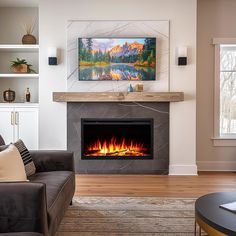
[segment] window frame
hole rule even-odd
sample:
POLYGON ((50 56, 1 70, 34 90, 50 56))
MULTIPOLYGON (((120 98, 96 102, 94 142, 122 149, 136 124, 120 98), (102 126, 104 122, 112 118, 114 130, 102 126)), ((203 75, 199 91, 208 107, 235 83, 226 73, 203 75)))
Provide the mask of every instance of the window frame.
POLYGON ((212 138, 214 147, 215 146, 236 146, 236 134, 220 135, 220 49, 221 45, 228 44, 235 44, 236 46, 236 38, 214 38, 213 41, 213 45, 215 46, 214 71, 214 133, 212 138))

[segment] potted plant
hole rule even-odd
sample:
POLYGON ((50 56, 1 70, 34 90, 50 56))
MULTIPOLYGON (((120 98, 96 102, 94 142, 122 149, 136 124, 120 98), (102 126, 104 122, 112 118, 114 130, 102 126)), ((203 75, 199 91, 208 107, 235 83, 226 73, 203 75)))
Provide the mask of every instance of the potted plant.
POLYGON ((34 35, 33 36, 33 32, 35 27, 35 21, 33 22, 24 24, 23 27, 24 30, 26 34, 24 35, 23 35, 22 39, 22 43, 25 44, 36 44, 36 39, 34 35))
POLYGON ((15 61, 11 61, 11 70, 12 68, 13 72, 18 73, 36 73, 36 71, 31 68, 32 66, 30 63, 29 65, 25 59, 21 59, 17 58, 15 61))

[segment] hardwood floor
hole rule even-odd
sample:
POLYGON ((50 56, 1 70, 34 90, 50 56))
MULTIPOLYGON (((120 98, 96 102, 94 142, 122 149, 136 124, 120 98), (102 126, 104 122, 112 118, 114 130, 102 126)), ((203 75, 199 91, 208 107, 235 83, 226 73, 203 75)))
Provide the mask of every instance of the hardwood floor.
POLYGON ((172 197, 197 197, 211 192, 228 191, 236 191, 236 173, 230 172, 202 172, 197 176, 175 176, 141 175, 76 175, 76 195, 79 196, 149 196, 172 197))

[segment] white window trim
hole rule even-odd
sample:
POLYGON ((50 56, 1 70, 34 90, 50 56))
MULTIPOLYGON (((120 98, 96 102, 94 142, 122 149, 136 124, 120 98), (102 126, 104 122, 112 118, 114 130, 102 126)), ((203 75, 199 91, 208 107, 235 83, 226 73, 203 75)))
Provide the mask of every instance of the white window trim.
POLYGON ((215 76, 214 83, 214 136, 212 137, 213 145, 216 146, 236 146, 236 133, 235 135, 231 134, 231 135, 220 136, 220 131, 219 133, 220 125, 219 127, 220 117, 220 45, 223 44, 236 44, 236 38, 214 38, 213 40, 213 44, 215 47, 215 65, 214 78, 215 76))

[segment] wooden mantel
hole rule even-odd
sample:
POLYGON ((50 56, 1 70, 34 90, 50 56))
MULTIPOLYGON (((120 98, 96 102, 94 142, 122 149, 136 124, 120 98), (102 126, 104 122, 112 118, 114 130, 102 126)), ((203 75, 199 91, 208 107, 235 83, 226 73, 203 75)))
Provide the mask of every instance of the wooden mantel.
POLYGON ((182 92, 53 92, 53 101, 56 102, 177 102, 184 101, 184 93, 182 92))

